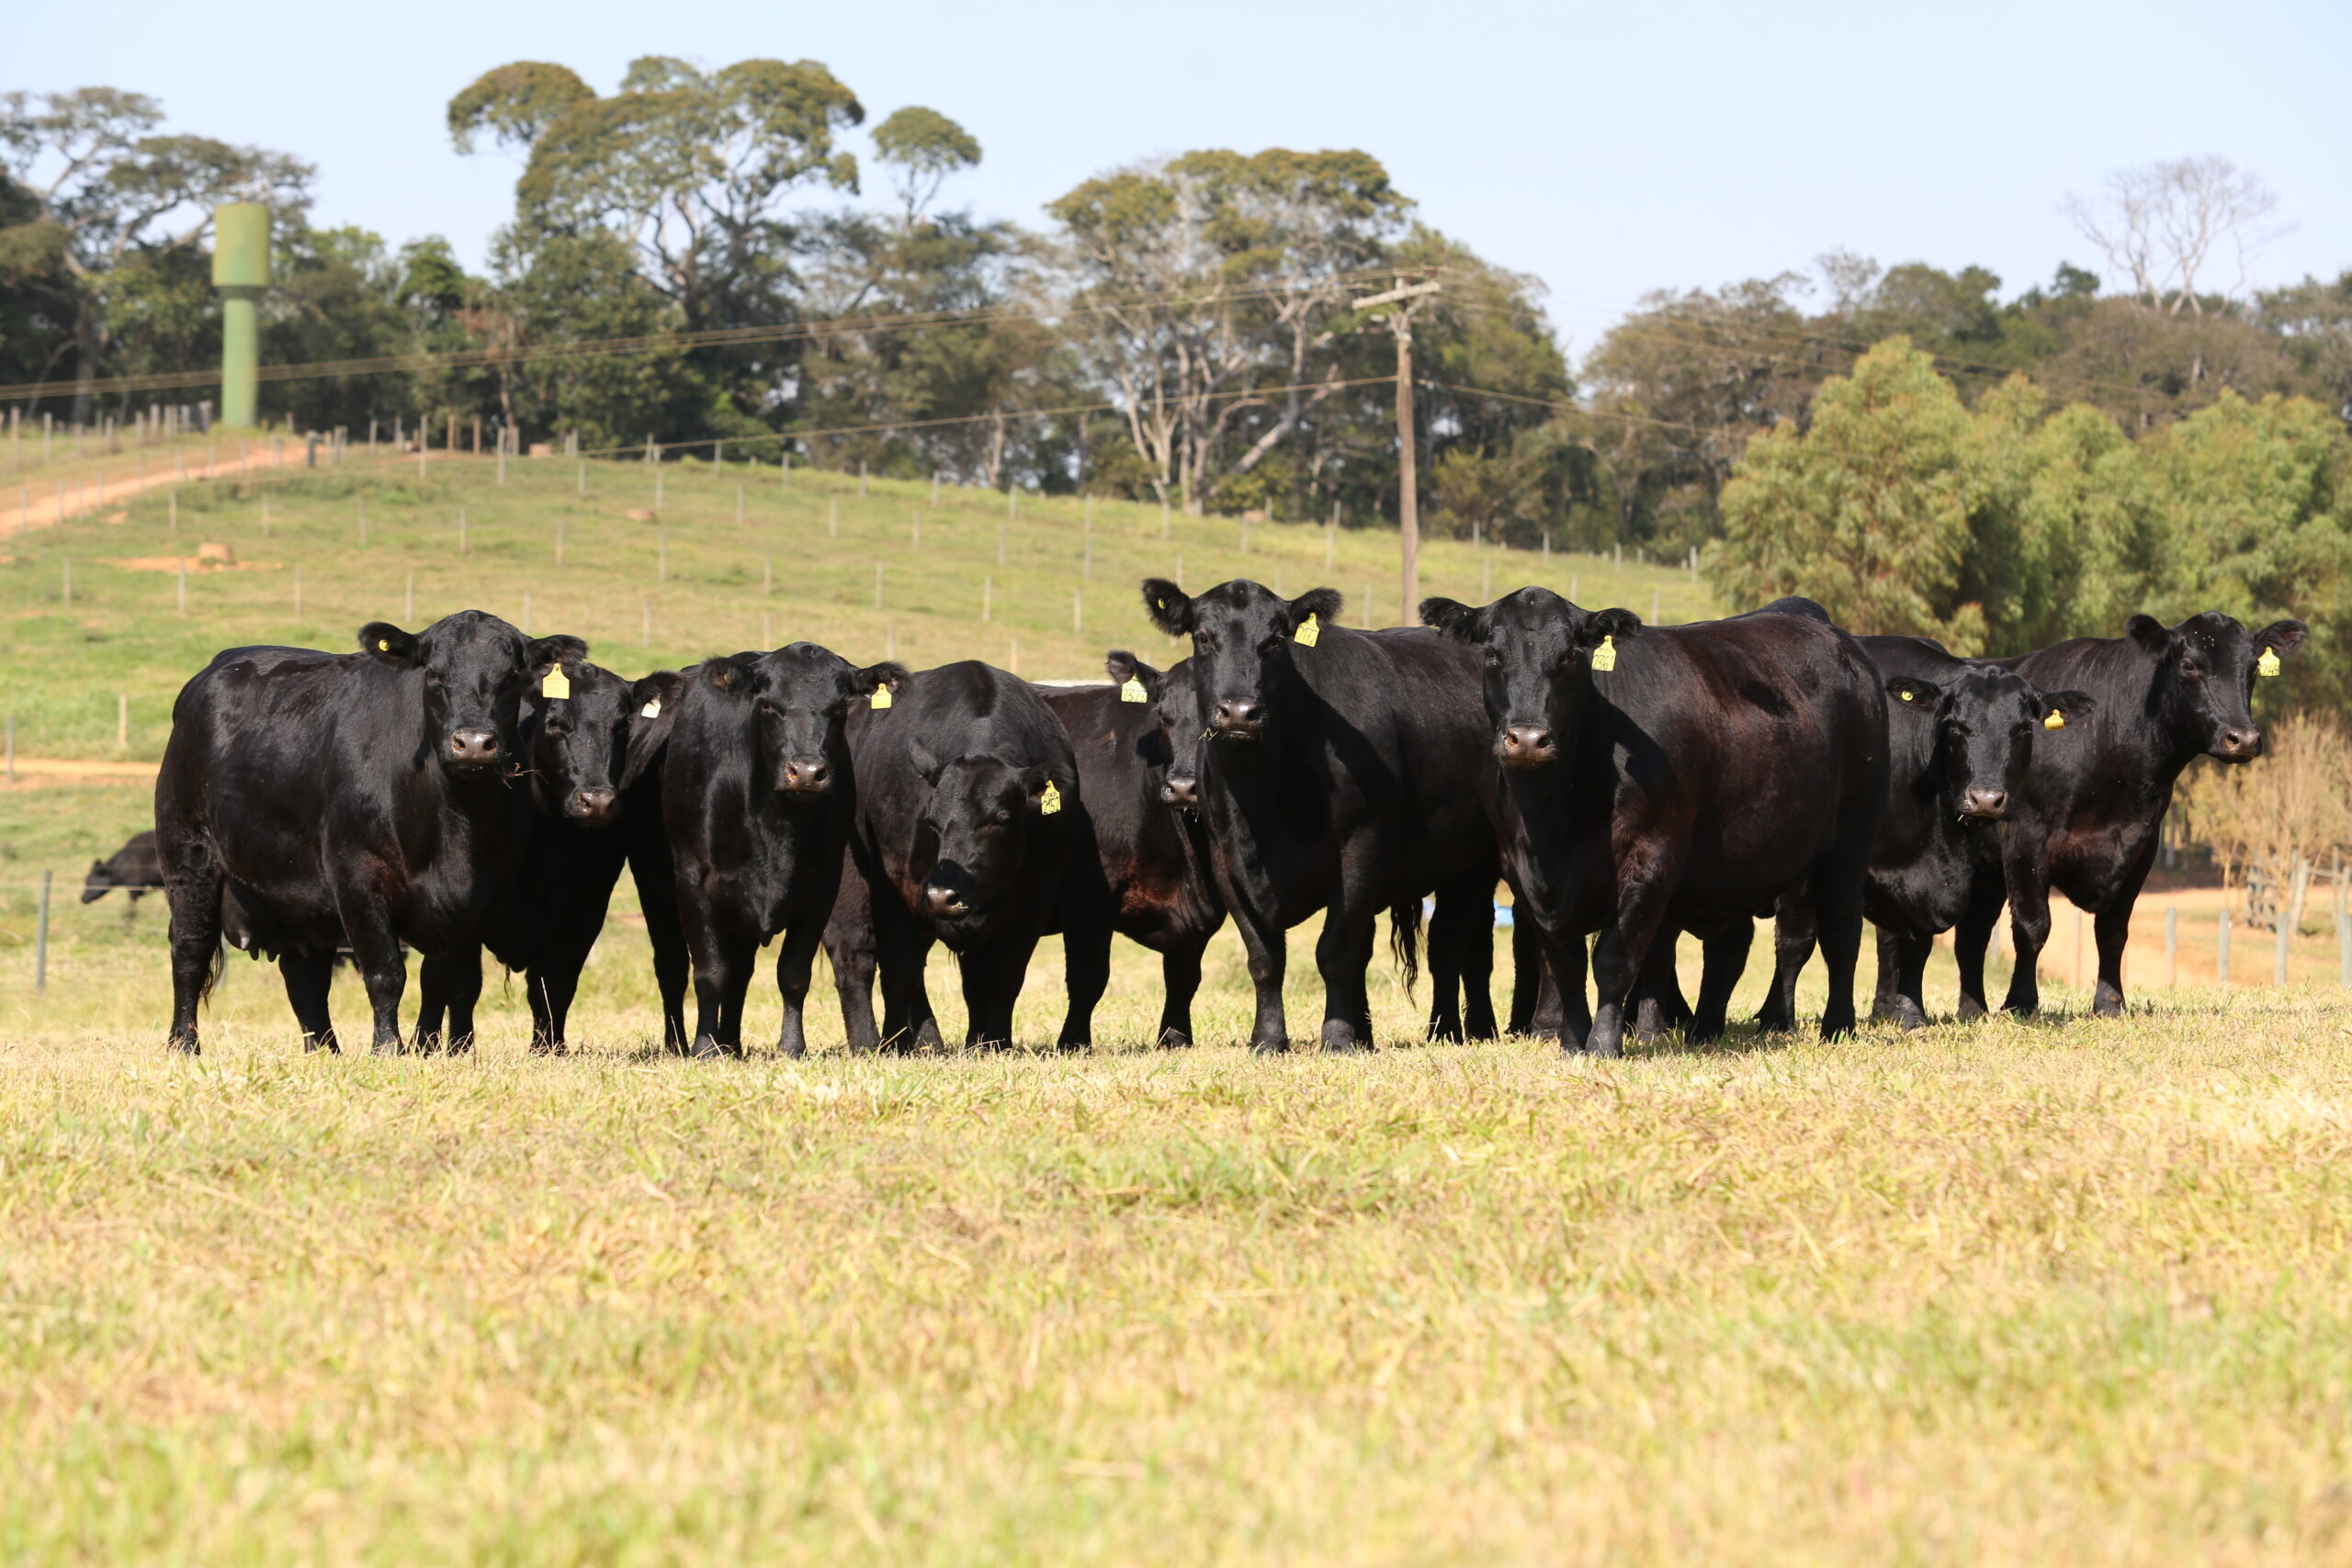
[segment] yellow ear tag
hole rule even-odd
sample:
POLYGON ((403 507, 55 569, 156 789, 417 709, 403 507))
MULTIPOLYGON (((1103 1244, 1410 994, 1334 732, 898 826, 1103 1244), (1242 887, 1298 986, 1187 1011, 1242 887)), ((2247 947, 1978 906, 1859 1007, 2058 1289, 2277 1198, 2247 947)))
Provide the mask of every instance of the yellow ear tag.
POLYGON ((1905 688, 1899 691, 1897 694, 1900 700, 1907 704, 1913 702, 1916 694, 1911 689, 1905 688))
POLYGON ((661 699, 657 696, 650 699, 641 706, 639 716, 644 718, 650 719, 658 717, 662 710, 661 699))
POLYGON ((1611 671, 1616 667, 1617 654, 1613 645, 1613 636, 1604 636, 1602 643, 1591 651, 1590 667, 1594 671, 1611 671))
POLYGON ((2274 677, 2280 674, 2282 667, 2281 660, 2274 649, 2265 647, 2256 663, 2256 674, 2265 677, 2274 677))
POLYGON ((2065 719, 2062 711, 2053 709, 2043 719, 2043 728, 2047 730, 2056 730, 2065 728, 2065 719))
POLYGON ((552 670, 542 679, 541 696, 549 699, 568 699, 571 695, 571 682, 560 667, 552 670))
POLYGON ((378 646, 380 652, 390 652, 392 646, 388 639, 379 639, 378 646))
POLYGON ((1062 807, 1061 796, 1057 785, 1049 779, 1039 798, 1041 815, 1050 816, 1058 813, 1062 807))
POLYGON ((1295 632, 1295 639, 1299 645, 1311 648, 1317 646, 1319 639, 1319 629, 1318 617, 1311 613, 1295 632))
POLYGON ((1122 703, 1134 704, 1143 704, 1148 702, 1148 694, 1139 678, 1132 676, 1119 688, 1122 703))
POLYGON ((870 697, 870 708, 876 710, 884 710, 891 708, 894 705, 894 697, 892 688, 887 683, 881 683, 875 688, 870 697))

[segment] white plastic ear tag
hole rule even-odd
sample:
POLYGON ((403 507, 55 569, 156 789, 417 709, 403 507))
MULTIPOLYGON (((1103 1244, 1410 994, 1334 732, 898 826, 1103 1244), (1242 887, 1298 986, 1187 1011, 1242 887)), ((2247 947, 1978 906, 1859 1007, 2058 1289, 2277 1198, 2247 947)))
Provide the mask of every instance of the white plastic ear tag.
POLYGON ((1120 695, 1123 703, 1133 704, 1143 704, 1148 702, 1148 694, 1138 677, 1130 676, 1120 688, 1120 695))
POLYGON ((2065 726, 2064 716, 2062 710, 2052 709, 2043 719, 2043 728, 2047 730, 2053 730, 2063 729, 2065 726))
POLYGON ((876 710, 890 709, 894 705, 894 698, 891 687, 887 683, 881 683, 875 688, 870 697, 870 708, 876 710))
POLYGON ((1590 666, 1594 671, 1611 671, 1616 667, 1617 654, 1613 645, 1613 636, 1604 636, 1602 642, 1591 652, 1590 666))
POLYGON ((648 719, 658 718, 662 710, 661 700, 658 695, 648 700, 640 709, 639 716, 648 719))
POLYGON ((2275 649, 2265 647, 2256 663, 2256 674, 2265 677, 2276 677, 2281 673, 2282 662, 2275 649))
POLYGON ((1061 796, 1057 786, 1049 779, 1039 797, 1041 815, 1050 816, 1058 813, 1062 807, 1061 796))
POLYGON ((1311 613, 1295 632, 1295 639, 1300 646, 1316 647, 1319 639, 1319 624, 1317 615, 1311 613))
POLYGON ((548 671, 542 682, 541 695, 548 699, 568 699, 571 695, 571 684, 567 676, 560 667, 548 671))

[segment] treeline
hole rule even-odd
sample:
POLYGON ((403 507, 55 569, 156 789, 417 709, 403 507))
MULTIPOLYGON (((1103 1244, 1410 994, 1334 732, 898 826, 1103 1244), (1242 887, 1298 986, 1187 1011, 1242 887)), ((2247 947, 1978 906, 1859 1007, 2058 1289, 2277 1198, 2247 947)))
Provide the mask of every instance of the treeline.
MULTIPOLYGON (((820 63, 753 60, 712 71, 651 56, 602 95, 563 65, 522 62, 488 72, 449 101, 447 123, 459 149, 520 153, 514 212, 477 272, 431 237, 395 248, 372 232, 309 225, 310 167, 290 155, 163 132, 155 101, 113 89, 0 96, 0 384, 70 383, 38 406, 79 420, 144 400, 89 384, 217 364, 217 320, 207 274, 209 206, 237 197, 270 201, 280 218, 265 355, 278 364, 429 355, 433 369, 266 384, 265 410, 317 427, 483 425, 595 450, 723 438, 834 468, 1160 500, 1193 511, 1375 525, 1396 514, 1392 322, 1351 302, 1407 276, 1442 283, 1413 316, 1424 524, 1442 533, 1709 559, 1726 588, 1783 583, 1834 596, 1815 564, 1879 552, 1898 564, 1848 612, 1872 630, 1915 626, 1994 649, 2095 623, 2107 605, 2186 603, 2226 577, 2251 593, 2328 592, 2310 526, 2337 521, 2334 479, 2352 386, 2352 275, 2250 296, 2212 287, 2220 257, 2243 254, 2276 227, 2261 183, 2215 158, 2151 165, 2074 208, 2098 272, 2062 263, 2049 283, 2007 298, 1992 272, 1828 254, 1810 271, 1646 298, 1572 367, 1544 315, 1541 286, 1415 220, 1413 201, 1367 153, 1200 151, 1110 171, 1050 202, 1038 228, 982 220, 945 199, 984 149, 947 115, 902 107, 871 125, 854 90, 820 63), (1894 463, 1938 494, 1930 550, 1864 511, 1837 525, 1845 555, 1808 540, 1825 505, 1873 506, 1836 475, 1849 437, 1915 440, 1894 463), (2309 479, 2290 505, 2274 485, 2216 512, 2176 487, 2213 479, 2190 456, 2245 426, 2309 479), (2221 513, 2256 515, 2259 541, 2222 552, 2221 513), (2062 468, 2097 522, 2061 517, 2062 468), (2267 567, 2290 536, 2301 565, 2267 567), (589 345, 651 339, 627 354, 589 345)), ((2264 609, 2324 615, 2307 597, 2263 599, 2264 609)))

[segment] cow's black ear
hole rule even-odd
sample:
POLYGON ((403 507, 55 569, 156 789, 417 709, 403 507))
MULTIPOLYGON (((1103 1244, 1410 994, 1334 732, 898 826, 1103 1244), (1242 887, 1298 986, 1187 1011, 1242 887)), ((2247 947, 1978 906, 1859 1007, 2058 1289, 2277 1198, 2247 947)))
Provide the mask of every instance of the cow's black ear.
POLYGON ((686 682, 685 676, 676 671, 658 671, 630 683, 626 713, 628 742, 619 784, 624 790, 631 786, 662 755, 671 732, 686 682))
POLYGON ((2284 619, 2273 623, 2256 635, 2255 643, 2257 650, 2267 649, 2283 658, 2295 652, 2308 637, 2308 626, 2299 620, 2284 619))
POLYGON ((871 695, 876 689, 886 686, 895 694, 909 678, 909 672, 904 666, 895 661, 885 661, 865 668, 852 671, 848 677, 848 686, 852 696, 871 695))
POLYGON ((1597 646, 1604 637, 1623 638, 1642 629, 1642 623, 1635 612, 1621 607, 1613 607, 1590 613, 1577 639, 1579 646, 1597 646))
POLYGON ((2037 692, 2041 716, 2046 720, 2054 713, 2063 720, 2059 728, 2093 709, 2098 702, 2089 693, 2073 690, 2056 692, 2037 692))
POLYGON ((1465 641, 1478 643, 1486 640, 1487 626, 1483 612, 1458 601, 1439 595, 1422 600, 1417 612, 1423 625, 1465 641))
POLYGON ((1344 596, 1338 589, 1318 586, 1290 601, 1288 607, 1292 627, 1295 631, 1312 615, 1322 625, 1328 626, 1338 623, 1344 607, 1344 596))
POLYGON ((585 659, 589 650, 586 642, 576 636, 559 634, 529 640, 526 646, 526 665, 534 675, 544 675, 559 665, 574 666, 585 659))
POLYGON ((2166 650, 2170 638, 2169 629, 2153 617, 2143 614, 2135 614, 2126 622, 2126 635, 2138 644, 2153 652, 2160 654, 2166 650))
POLYGON ((1894 702, 1894 708, 1932 712, 1943 690, 1938 683, 1914 676, 1890 677, 1885 682, 1885 690, 1894 702))
POLYGON ((1028 806, 1032 812, 1042 815, 1057 814, 1069 806, 1075 788, 1075 782, 1049 765, 1033 765, 1023 770, 1023 775, 1028 806))
POLYGON ((1143 687, 1147 700, 1156 702, 1164 689, 1165 672, 1145 662, 1129 649, 1112 649, 1106 656, 1104 669, 1111 680, 1123 687, 1131 680, 1143 687))
POLYGON ((1163 579, 1150 578, 1142 582, 1142 597, 1148 615, 1155 627, 1172 637, 1189 635, 1194 627, 1193 602, 1176 583, 1163 579))
POLYGON ((359 629, 358 641, 361 650, 384 661, 404 666, 413 662, 416 657, 418 638, 389 622, 369 622, 359 629))
POLYGON ((744 651, 725 657, 707 660, 698 667, 706 682, 716 689, 731 694, 746 690, 755 667, 763 655, 757 652, 744 651))

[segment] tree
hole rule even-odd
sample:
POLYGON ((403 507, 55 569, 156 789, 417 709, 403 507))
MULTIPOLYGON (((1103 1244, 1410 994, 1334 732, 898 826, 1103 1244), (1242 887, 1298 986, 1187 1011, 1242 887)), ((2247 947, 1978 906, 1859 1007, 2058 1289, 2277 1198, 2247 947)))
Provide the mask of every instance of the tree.
POLYGON ((894 171, 893 181, 902 204, 902 227, 912 230, 950 175, 978 166, 983 158, 979 143, 961 126, 942 113, 919 106, 910 106, 895 111, 873 130, 877 157, 894 171))
POLYGON ((1091 179, 1051 204, 1073 273, 1072 331, 1095 374, 1118 403, 1132 444, 1149 465, 1154 492, 1196 514, 1296 434, 1309 412, 1340 389, 1334 344, 1350 280, 1379 263, 1408 207, 1377 161, 1361 152, 1297 152, 1276 149, 1249 156, 1227 151, 1198 152, 1091 179), (1244 423, 1255 423, 1249 440, 1235 439, 1244 423))
POLYGON ((15 258, 12 274, 44 293, 66 329, 47 357, 44 377, 70 354, 75 366, 74 421, 87 421, 91 412, 91 387, 113 346, 108 312, 130 259, 163 264, 175 255, 193 255, 211 231, 213 207, 233 199, 266 202, 281 218, 300 220, 314 170, 289 155, 197 136, 152 134, 163 121, 162 105, 152 96, 111 88, 93 87, 62 93, 0 95, 0 152, 27 211, 0 239, 0 256, 15 258))
POLYGON ((1970 484, 1961 467, 1969 438, 1969 416, 1951 384, 1936 373, 1932 360, 1898 336, 1863 355, 1849 377, 1830 379, 1815 400, 1807 431, 1785 424, 1753 439, 1723 497, 1725 535, 1711 567, 1718 590, 1729 602, 1745 607, 1793 592, 1818 599, 1838 623, 1858 632, 1930 635, 1968 654, 1982 646, 1985 630, 1984 609, 1959 597, 1970 539, 1970 484))
POLYGON ((2108 175, 2096 199, 2070 194, 2060 209, 2117 272, 2131 278, 2133 292, 2146 307, 2171 315, 2205 313, 2206 301, 2198 286, 2217 266, 2234 265, 2236 285, 2242 290, 2252 254, 2292 228, 2278 217, 2278 197, 2256 173, 2241 169, 2226 158, 2210 155, 2159 162, 2108 175))

